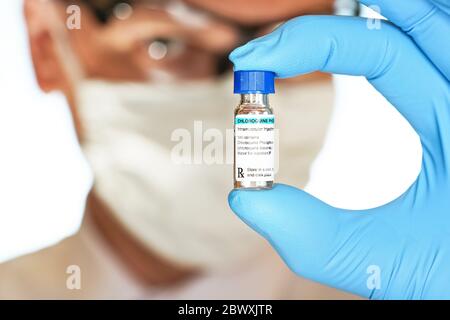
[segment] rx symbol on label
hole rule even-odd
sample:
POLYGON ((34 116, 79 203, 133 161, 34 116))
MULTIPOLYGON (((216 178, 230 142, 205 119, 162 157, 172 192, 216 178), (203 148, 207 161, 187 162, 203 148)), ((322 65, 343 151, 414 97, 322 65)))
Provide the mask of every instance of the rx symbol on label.
POLYGON ((238 168, 238 178, 244 178, 243 168, 238 168))

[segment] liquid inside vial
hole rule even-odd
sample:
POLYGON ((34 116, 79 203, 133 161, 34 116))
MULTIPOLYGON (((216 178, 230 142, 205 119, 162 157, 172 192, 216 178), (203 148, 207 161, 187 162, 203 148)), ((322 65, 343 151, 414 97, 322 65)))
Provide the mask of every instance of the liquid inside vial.
POLYGON ((272 109, 268 103, 268 98, 267 94, 257 93, 250 93, 246 94, 241 94, 241 99, 240 103, 236 108, 234 114, 234 187, 239 188, 266 189, 272 188, 274 177, 275 158, 274 154, 275 150, 275 138, 274 125, 275 121, 272 109))

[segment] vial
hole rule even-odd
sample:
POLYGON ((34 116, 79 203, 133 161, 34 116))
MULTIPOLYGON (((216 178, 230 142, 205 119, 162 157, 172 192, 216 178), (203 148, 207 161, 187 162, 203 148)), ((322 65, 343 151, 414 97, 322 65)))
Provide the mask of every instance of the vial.
POLYGON ((274 130, 275 120, 272 109, 269 104, 268 98, 268 94, 274 93, 274 83, 275 73, 268 71, 234 71, 234 94, 240 94, 240 104, 235 108, 234 115, 234 188, 269 189, 273 186, 275 170, 275 132, 274 130))

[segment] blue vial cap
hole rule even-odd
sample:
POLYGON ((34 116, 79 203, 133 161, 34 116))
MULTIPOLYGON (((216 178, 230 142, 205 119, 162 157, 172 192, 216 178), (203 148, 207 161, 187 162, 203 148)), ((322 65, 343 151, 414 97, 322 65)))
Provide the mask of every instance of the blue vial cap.
POLYGON ((271 93, 275 93, 274 82, 275 77, 275 73, 270 71, 261 71, 255 70, 245 71, 234 71, 234 94, 258 93, 267 94, 271 93))

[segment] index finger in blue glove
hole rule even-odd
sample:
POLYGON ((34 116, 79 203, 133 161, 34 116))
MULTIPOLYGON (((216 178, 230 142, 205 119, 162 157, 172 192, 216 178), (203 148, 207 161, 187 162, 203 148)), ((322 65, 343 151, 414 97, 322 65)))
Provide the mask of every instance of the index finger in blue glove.
POLYGON ((360 0, 361 3, 370 6, 375 5, 379 7, 380 13, 391 21, 412 37, 419 46, 448 79, 450 79, 450 39, 450 17, 438 7, 428 0, 398 0, 394 1, 390 0, 360 0))

